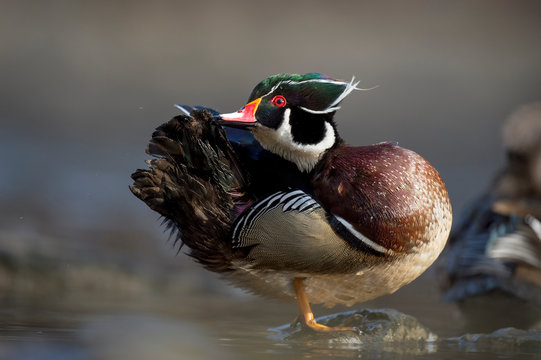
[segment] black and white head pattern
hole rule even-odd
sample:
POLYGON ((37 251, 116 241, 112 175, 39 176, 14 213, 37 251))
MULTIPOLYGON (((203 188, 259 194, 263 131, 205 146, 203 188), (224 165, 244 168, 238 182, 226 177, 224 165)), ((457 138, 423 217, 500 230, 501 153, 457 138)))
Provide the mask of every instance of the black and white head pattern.
POLYGON ((350 82, 346 82, 323 77, 319 74, 308 74, 301 76, 285 75, 281 74, 267 79, 255 88, 250 99, 262 98, 254 115, 257 120, 257 125, 251 129, 255 137, 264 148, 290 161, 294 162, 301 171, 310 171, 320 159, 323 153, 334 145, 338 138, 333 121, 333 115, 340 108, 339 103, 355 89, 359 90, 354 78, 350 82))

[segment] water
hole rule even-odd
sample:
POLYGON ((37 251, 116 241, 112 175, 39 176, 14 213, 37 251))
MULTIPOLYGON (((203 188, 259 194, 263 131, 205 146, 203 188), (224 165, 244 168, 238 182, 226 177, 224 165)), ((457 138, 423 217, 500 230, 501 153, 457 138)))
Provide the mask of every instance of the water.
POLYGON ((289 359, 372 358, 385 359, 434 358, 470 358, 479 359, 512 358, 537 359, 541 353, 541 330, 520 330, 509 328, 483 334, 467 333, 467 326, 455 305, 439 303, 432 277, 426 276, 413 284, 390 296, 348 309, 344 308, 326 309, 314 307, 316 314, 330 314, 319 319, 323 324, 336 325, 353 316, 349 325, 359 327, 362 333, 344 332, 320 334, 289 325, 296 312, 295 303, 285 303, 244 295, 224 287, 222 291, 204 291, 192 289, 183 294, 175 295, 163 293, 124 295, 76 293, 53 296, 23 296, 2 298, 0 304, 0 358, 5 359, 225 359, 289 359))

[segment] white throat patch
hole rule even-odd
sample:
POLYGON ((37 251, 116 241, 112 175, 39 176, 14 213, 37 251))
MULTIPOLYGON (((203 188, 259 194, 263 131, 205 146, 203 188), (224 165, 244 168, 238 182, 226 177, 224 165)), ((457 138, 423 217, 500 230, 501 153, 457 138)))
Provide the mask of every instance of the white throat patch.
POLYGON ((323 139, 317 144, 302 144, 294 141, 291 131, 290 118, 291 109, 285 109, 283 121, 278 129, 273 129, 263 126, 255 126, 252 130, 253 135, 260 143, 262 147, 296 164, 300 171, 310 171, 317 163, 325 151, 333 146, 336 140, 335 130, 330 123, 325 122, 325 134, 323 139))

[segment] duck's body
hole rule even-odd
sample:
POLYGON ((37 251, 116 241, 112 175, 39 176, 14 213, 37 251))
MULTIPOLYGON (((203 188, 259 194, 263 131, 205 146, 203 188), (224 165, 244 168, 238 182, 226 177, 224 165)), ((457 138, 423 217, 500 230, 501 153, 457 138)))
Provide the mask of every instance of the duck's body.
POLYGON ((246 257, 233 264, 237 271, 230 275, 233 281, 255 282, 250 288, 262 283, 265 292, 276 295, 295 296, 292 279, 296 277, 304 278, 305 289, 312 303, 323 303, 327 306, 342 304, 350 305, 372 299, 395 291, 420 275, 442 250, 450 230, 442 223, 450 222, 446 190, 435 171, 420 155, 391 143, 382 143, 370 146, 354 147, 342 145, 321 162, 322 169, 317 169, 312 176, 310 190, 291 189, 271 194, 269 200, 256 203, 254 214, 248 209, 237 221, 239 228, 233 227, 233 246, 254 247, 246 257), (260 212, 255 220, 251 221, 259 207, 267 206, 270 202, 269 210, 260 212), (354 155, 355 161, 342 161, 354 155), (431 175, 418 178, 419 173, 431 175))
POLYGON ((256 87, 247 106, 237 113, 220 115, 218 121, 226 125, 248 127, 256 140, 239 130, 223 132, 205 112, 191 112, 191 116, 177 117, 171 132, 154 135, 148 152, 163 158, 151 163, 151 170, 140 170, 134 174, 134 193, 180 229, 183 242, 192 249, 191 254, 211 270, 220 272, 235 284, 261 294, 283 297, 296 297, 307 325, 320 330, 328 330, 313 321, 306 297, 313 303, 350 305, 393 292, 417 277, 437 258, 445 243, 451 226, 451 209, 444 183, 434 168, 418 154, 390 143, 356 147, 346 145, 337 134, 332 118, 339 102, 356 87, 352 84, 331 79, 318 74, 280 75, 266 79, 256 87), (224 210, 217 213, 209 210, 217 199, 224 210), (201 166, 194 161, 194 152, 208 165, 201 166), (181 177, 190 178, 190 188, 178 181, 181 177), (156 161, 166 164, 169 170, 159 171, 156 161), (211 193, 204 206, 194 206, 206 200, 201 192, 211 193), (210 159, 220 159, 220 168, 212 168, 219 163, 210 159), (185 209, 177 212, 180 202, 185 209), (201 132, 192 129, 209 128, 201 132))

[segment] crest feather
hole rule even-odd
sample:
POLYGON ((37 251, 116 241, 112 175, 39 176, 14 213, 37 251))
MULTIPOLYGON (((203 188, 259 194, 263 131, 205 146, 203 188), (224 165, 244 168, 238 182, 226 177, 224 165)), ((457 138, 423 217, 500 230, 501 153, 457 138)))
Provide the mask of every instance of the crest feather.
POLYGON ((252 92, 248 101, 252 101, 258 98, 267 96, 275 93, 279 93, 286 96, 291 101, 298 104, 304 110, 312 113, 321 114, 335 112, 340 108, 339 103, 354 90, 363 90, 356 87, 360 81, 355 82, 355 76, 348 82, 346 81, 333 79, 325 75, 318 73, 308 73, 303 75, 295 74, 279 74, 271 76, 259 83, 252 92))

